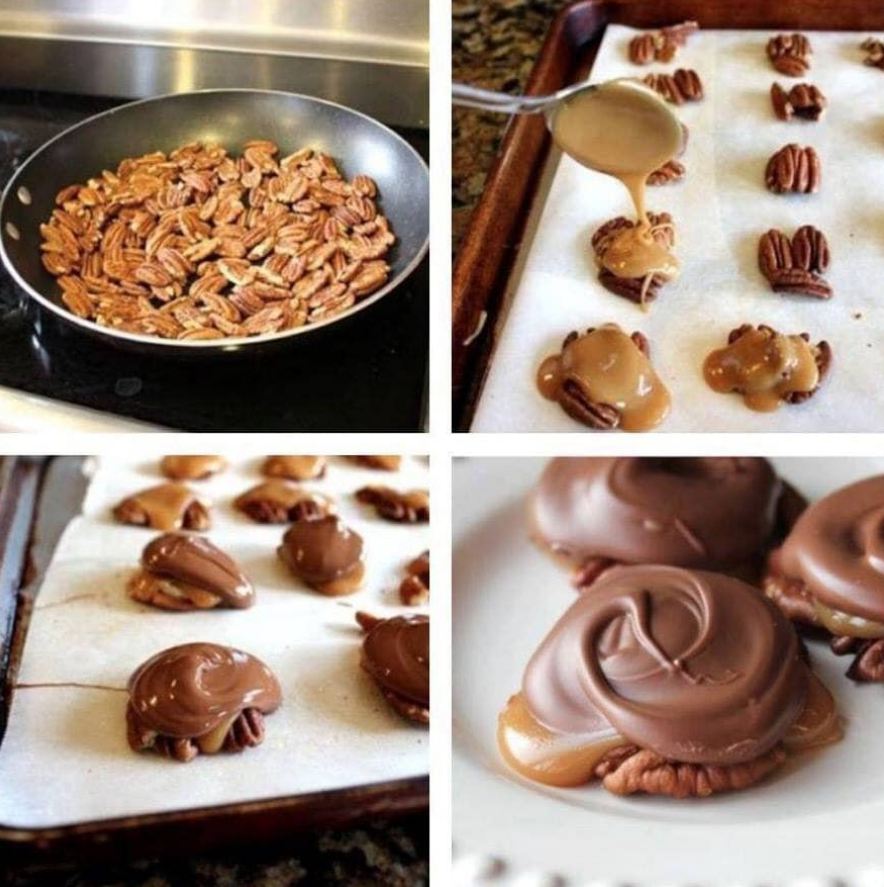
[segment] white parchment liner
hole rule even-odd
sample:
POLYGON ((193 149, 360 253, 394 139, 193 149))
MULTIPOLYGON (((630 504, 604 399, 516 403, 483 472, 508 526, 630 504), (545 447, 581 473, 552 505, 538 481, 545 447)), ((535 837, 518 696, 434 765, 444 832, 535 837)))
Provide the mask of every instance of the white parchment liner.
POLYGON ((383 615, 422 610, 400 606, 397 591, 405 563, 430 546, 428 525, 398 525, 383 521, 353 499, 352 492, 366 484, 386 484, 400 489, 428 488, 427 462, 407 457, 400 472, 369 471, 332 458, 325 479, 304 485, 335 496, 340 514, 365 539, 366 588, 349 598, 326 598, 308 590, 289 574, 275 553, 285 527, 254 524, 232 508, 233 497, 261 480, 259 459, 236 460, 224 474, 192 485, 215 503, 213 529, 206 535, 237 560, 256 586, 257 600, 251 610, 168 613, 131 602, 123 586, 155 531, 114 524, 109 509, 126 494, 161 481, 155 462, 140 459, 101 460, 89 490, 83 512, 66 530, 41 589, 26 642, 19 682, 85 682, 124 687, 133 669, 160 649, 190 641, 212 641, 241 648, 263 659, 279 677, 284 695, 283 707, 266 719, 266 739, 262 746, 237 755, 201 756, 185 766, 152 754, 135 754, 126 744, 124 714, 127 694, 78 688, 21 689, 16 692, 5 739, 0 747, 0 825, 35 828, 135 814, 151 813, 340 788, 428 773, 428 732, 393 713, 372 682, 358 667, 361 634, 353 619, 356 608, 383 615))
POLYGON ((633 212, 626 190, 617 182, 556 154, 549 161, 556 167, 542 210, 523 243, 524 265, 512 283, 512 301, 473 424, 473 431, 579 431, 583 428, 538 394, 533 377, 542 358, 556 350, 567 333, 611 321, 649 336, 654 364, 673 395, 673 411, 659 431, 881 431, 884 427, 884 400, 879 394, 884 362, 884 338, 880 333, 884 248, 884 120, 878 95, 884 86, 884 73, 862 64, 860 32, 809 33, 815 55, 806 81, 818 85, 830 100, 822 122, 779 122, 773 115, 768 91, 774 79, 787 87, 796 82, 773 71, 765 52, 769 31, 700 31, 670 65, 630 65, 626 53, 633 29, 609 25, 593 70, 594 82, 684 67, 697 69, 706 90, 703 102, 684 104, 677 112, 690 131, 685 178, 677 184, 649 188, 648 208, 672 213, 677 229, 683 277, 666 286, 647 314, 599 285, 588 242, 594 230, 611 217, 633 212), (738 396, 716 394, 703 383, 700 366, 710 350, 723 345, 728 331, 744 322, 769 324, 786 333, 809 332, 814 340, 827 339, 834 350, 834 367, 825 387, 806 404, 765 415, 749 411, 738 396), (813 224, 827 235, 834 259, 827 277, 836 292, 831 302, 772 293, 757 267, 757 239, 767 229, 778 226, 790 235, 802 224, 813 224), (773 195, 764 188, 764 170, 769 156, 788 142, 815 146, 822 163, 822 189, 815 195, 773 195))

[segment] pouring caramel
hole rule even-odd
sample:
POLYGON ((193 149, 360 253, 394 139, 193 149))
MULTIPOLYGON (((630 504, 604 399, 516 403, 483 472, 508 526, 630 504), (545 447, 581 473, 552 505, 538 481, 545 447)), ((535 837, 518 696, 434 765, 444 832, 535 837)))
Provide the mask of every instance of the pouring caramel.
POLYGON ((749 328, 745 330, 725 347, 709 354, 704 363, 703 371, 706 382, 715 391, 724 393, 735 392, 742 394, 745 404, 755 411, 774 411, 791 394, 798 392, 811 392, 819 385, 820 375, 813 347, 801 335, 783 335, 767 327, 749 328))
POLYGON ((674 279, 679 273, 679 262, 665 244, 654 238, 645 203, 645 189, 648 176, 678 153, 683 145, 684 133, 680 122, 657 94, 640 83, 626 79, 610 81, 595 88, 578 92, 558 105, 551 115, 550 126, 556 144, 581 164, 619 179, 628 190, 634 205, 638 224, 619 233, 602 257, 602 265, 618 277, 641 278, 656 274, 668 279, 674 279))
POLYGON ((569 414, 584 422, 581 410, 596 404, 612 408, 620 415, 615 426, 628 431, 646 431, 658 425, 669 412, 671 398, 643 350, 615 324, 608 324, 578 336, 568 337, 560 353, 546 358, 538 370, 537 385, 544 398, 558 401, 569 414))

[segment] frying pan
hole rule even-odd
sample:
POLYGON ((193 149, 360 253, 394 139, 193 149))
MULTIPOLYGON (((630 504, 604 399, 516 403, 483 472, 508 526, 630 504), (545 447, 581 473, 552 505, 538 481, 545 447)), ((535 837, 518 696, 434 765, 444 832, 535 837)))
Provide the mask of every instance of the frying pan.
POLYGON ((394 132, 369 117, 341 105, 303 95, 276 91, 226 89, 178 93, 126 104, 90 118, 62 132, 37 150, 13 175, 0 201, 0 255, 13 278, 30 297, 71 325, 118 347, 156 354, 190 356, 241 350, 250 354, 317 331, 359 313, 394 290, 418 265, 428 248, 429 183, 427 166, 415 150, 394 132), (387 260, 392 268, 387 284, 343 313, 321 322, 264 336, 197 341, 169 340, 107 328, 75 316, 62 305, 57 281, 41 266, 39 225, 50 217, 57 192, 69 184, 83 182, 106 169, 115 169, 120 160, 157 150, 169 151, 196 140, 214 142, 239 155, 245 142, 257 138, 275 140, 284 155, 307 145, 332 155, 347 178, 363 172, 378 183, 380 209, 387 217, 398 240, 387 260))

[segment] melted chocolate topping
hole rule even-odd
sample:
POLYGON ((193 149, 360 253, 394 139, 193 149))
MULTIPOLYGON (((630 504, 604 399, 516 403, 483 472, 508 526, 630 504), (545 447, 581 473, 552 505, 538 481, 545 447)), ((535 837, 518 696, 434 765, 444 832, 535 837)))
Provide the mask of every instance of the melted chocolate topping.
POLYGON ((429 706, 429 617, 421 615, 397 617, 381 620, 370 629, 363 642, 362 666, 377 682, 381 687, 422 706, 429 706))
POLYGON ((142 554, 141 563, 147 572, 191 585, 217 595, 227 607, 248 608, 254 601, 254 587, 233 560, 205 538, 185 533, 167 533, 156 538, 146 546, 142 554))
POLYGON ((296 522, 285 534, 279 552, 281 556, 295 574, 309 584, 316 585, 332 582, 349 574, 362 564, 363 541, 360 535, 346 526, 337 516, 330 515, 317 520, 296 522))
POLYGON ((556 458, 548 464, 533 495, 530 508, 533 534, 544 544, 579 564, 589 557, 603 557, 626 563, 658 563, 712 569, 728 568, 761 555, 772 534, 781 484, 769 463, 762 458, 585 458, 556 458))
POLYGON ((788 577, 801 579, 814 597, 824 604, 848 614, 884 623, 884 474, 844 487, 814 503, 799 518, 779 553, 779 564, 788 577))
POLYGON ((162 651, 141 665, 129 680, 130 707, 142 725, 163 735, 180 738, 200 737, 233 720, 246 708, 255 708, 266 714, 278 709, 282 698, 279 683, 268 667, 258 659, 242 651, 210 643, 189 643, 162 651))
POLYGON ((610 726, 631 742, 675 761, 709 764, 732 764, 756 759, 778 743, 803 710, 807 689, 807 673, 793 629, 776 607, 754 588, 725 575, 661 566, 615 567, 574 603, 554 627, 529 662, 523 680, 523 695, 533 716, 550 731, 568 734, 598 734, 610 726))

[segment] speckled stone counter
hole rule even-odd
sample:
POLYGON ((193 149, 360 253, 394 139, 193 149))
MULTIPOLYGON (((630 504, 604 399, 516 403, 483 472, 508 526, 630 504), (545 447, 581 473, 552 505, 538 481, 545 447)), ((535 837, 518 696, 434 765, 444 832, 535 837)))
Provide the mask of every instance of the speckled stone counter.
MULTIPOLYGON (((523 89, 547 31, 555 15, 570 0, 452 0, 452 71, 455 80, 482 87, 516 93, 523 89)), ((466 229, 471 213, 483 190, 487 173, 498 150, 508 118, 502 115, 457 108, 453 110, 452 147, 453 245, 455 252, 466 229)))
POLYGON ((167 860, 147 860, 120 866, 70 866, 46 868, 6 869, 0 859, 0 883, 9 887, 53 887, 178 887, 183 884, 204 887, 289 887, 293 885, 335 885, 339 887, 423 887, 429 883, 428 844, 428 819, 426 815, 417 815, 392 823, 378 822, 347 830, 297 833, 285 846, 269 850, 232 852, 223 855, 167 860))

